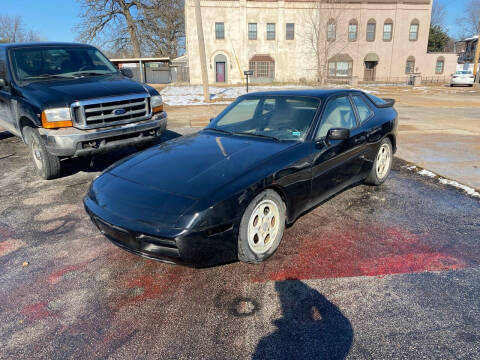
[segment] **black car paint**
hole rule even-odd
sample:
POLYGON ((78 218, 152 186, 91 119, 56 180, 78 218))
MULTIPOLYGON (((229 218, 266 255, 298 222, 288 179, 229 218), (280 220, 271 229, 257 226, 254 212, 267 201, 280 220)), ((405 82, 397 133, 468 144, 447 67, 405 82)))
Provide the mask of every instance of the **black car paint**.
MULTIPOLYGON (((237 237, 240 220, 246 207, 255 196, 267 188, 275 189, 285 201, 287 209, 287 223, 293 223, 298 216, 345 188, 365 179, 372 167, 379 143, 385 137, 390 137, 395 151, 397 114, 393 108, 378 108, 362 92, 347 90, 319 91, 277 91, 272 95, 315 96, 321 98, 322 104, 304 141, 281 141, 225 134, 206 129, 196 134, 179 138, 125 159, 116 164, 94 181, 84 201, 87 211, 97 224, 100 220, 103 225, 101 231, 116 244, 143 256, 160 260, 199 266, 204 266, 237 260, 237 237), (326 104, 333 96, 358 94, 367 101, 375 115, 352 130, 348 140, 313 139, 326 104), (113 228, 128 234, 127 245, 107 230, 113 228), (165 249, 165 239, 171 240, 176 252, 165 249), (150 236, 148 241, 142 240, 142 236, 150 236)), ((258 93, 244 96, 264 96, 273 93, 258 93)))
POLYGON ((41 127, 41 121, 40 114, 44 109, 68 106, 73 102, 85 99, 108 97, 136 93, 147 93, 151 96, 158 95, 158 91, 149 86, 124 77, 119 71, 110 75, 64 79, 46 79, 27 81, 18 81, 12 77, 12 66, 7 53, 12 49, 22 47, 59 47, 63 46, 95 48, 89 45, 65 43, 33 43, 31 44, 12 44, 0 45, 0 78, 6 79, 6 86, 0 89, 0 114, 5 121, 7 130, 23 138, 21 130, 25 124, 31 124, 35 127, 41 127))

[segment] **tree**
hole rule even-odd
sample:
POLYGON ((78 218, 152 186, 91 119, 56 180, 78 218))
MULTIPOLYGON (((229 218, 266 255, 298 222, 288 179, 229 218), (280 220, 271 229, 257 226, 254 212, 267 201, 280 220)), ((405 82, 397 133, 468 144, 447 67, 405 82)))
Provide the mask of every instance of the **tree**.
POLYGON ((106 48, 107 52, 129 54, 140 58, 143 54, 167 56, 176 56, 180 48, 179 44, 184 32, 184 25, 183 0, 77 0, 81 5, 80 23, 77 27, 80 41, 95 42, 106 48))
POLYGON ((443 28, 439 25, 431 25, 430 29, 428 45, 428 52, 445 52, 450 42, 450 37, 443 28))
POLYGON ((0 15, 0 42, 9 43, 29 42, 40 41, 40 37, 31 30, 26 28, 23 23, 22 17, 16 16, 13 17, 0 15))
MULTIPOLYGON (((342 12, 340 6, 344 1, 340 0, 327 0, 323 2, 319 1, 314 2, 314 10, 307 9, 303 20, 304 24, 304 32, 302 35, 308 46, 313 52, 315 56, 316 66, 316 73, 317 81, 322 85, 326 84, 328 78, 329 64, 329 60, 335 56, 340 54, 348 45, 347 35, 342 31, 338 31, 338 26, 342 12)), ((358 34, 358 26, 357 28, 357 36, 358 34)))
POLYGON ((463 12, 466 16, 457 19, 457 23, 460 29, 460 34, 462 38, 468 37, 479 34, 480 30, 480 0, 469 0, 465 7, 463 12))
POLYGON ((444 27, 445 21, 446 11, 444 3, 440 0, 434 0, 432 5, 431 20, 431 26, 439 26, 444 27))

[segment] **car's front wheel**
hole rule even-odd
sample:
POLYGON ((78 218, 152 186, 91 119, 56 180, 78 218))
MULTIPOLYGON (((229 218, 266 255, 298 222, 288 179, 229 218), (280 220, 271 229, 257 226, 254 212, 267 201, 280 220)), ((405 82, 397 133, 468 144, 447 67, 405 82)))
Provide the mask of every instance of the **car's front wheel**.
POLYGON ((392 144, 389 138, 384 138, 381 142, 377 153, 375 159, 374 163, 369 175, 365 181, 367 184, 374 185, 379 185, 383 183, 387 178, 390 173, 393 160, 393 155, 392 144))
POLYGON ((38 175, 47 180, 56 178, 60 176, 61 170, 60 159, 56 156, 53 155, 48 152, 41 137, 36 129, 30 127, 26 127, 23 131, 26 141, 30 148, 34 164, 38 175))
POLYGON ((249 263, 259 263, 269 258, 277 249, 283 236, 285 225, 285 216, 286 208, 285 204, 276 191, 270 189, 261 193, 254 198, 244 212, 240 225, 238 241, 238 256, 239 260, 249 263))

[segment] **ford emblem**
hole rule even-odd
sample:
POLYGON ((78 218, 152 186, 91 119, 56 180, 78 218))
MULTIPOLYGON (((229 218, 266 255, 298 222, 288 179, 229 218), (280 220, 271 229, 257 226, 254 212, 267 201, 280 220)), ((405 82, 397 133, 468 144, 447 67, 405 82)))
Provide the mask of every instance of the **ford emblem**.
POLYGON ((123 108, 120 108, 113 110, 113 114, 118 116, 122 115, 126 113, 126 110, 123 108))

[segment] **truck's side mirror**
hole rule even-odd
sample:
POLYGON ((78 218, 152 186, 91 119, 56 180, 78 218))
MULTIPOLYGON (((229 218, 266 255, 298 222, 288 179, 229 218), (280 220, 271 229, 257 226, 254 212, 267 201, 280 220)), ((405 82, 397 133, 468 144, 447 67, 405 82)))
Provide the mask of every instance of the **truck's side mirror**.
POLYGON ((129 78, 133 78, 133 71, 129 68, 124 68, 120 69, 120 71, 124 76, 129 78))

